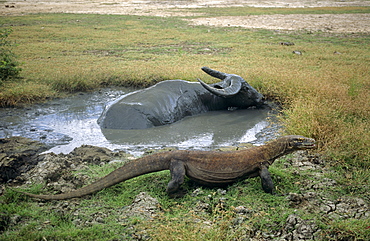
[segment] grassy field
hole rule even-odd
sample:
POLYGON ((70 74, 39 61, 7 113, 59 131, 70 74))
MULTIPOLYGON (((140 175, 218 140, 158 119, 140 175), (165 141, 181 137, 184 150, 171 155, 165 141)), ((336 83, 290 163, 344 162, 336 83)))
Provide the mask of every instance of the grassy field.
MULTIPOLYGON (((368 34, 332 34, 323 32, 252 30, 240 28, 227 28, 203 26, 189 26, 186 21, 175 17, 167 18, 135 16, 59 14, 34 15, 0 17, 0 23, 6 28, 13 28, 11 37, 18 45, 13 49, 22 65, 22 79, 4 83, 0 88, 0 106, 14 106, 41 101, 79 91, 88 91, 107 86, 149 86, 166 79, 182 79, 194 81, 199 77, 209 82, 213 81, 199 69, 204 65, 224 72, 238 74, 271 100, 277 101, 284 107, 280 119, 285 125, 287 134, 300 134, 316 138, 319 144, 319 151, 329 156, 339 175, 350 172, 351 178, 343 180, 350 186, 369 186, 370 126, 370 38, 368 34), (295 46, 282 46, 279 42, 294 42, 295 46), (292 50, 300 50, 304 55, 293 55, 292 50)), ((208 16, 253 14, 326 13, 369 13, 370 8, 300 9, 243 9, 239 8, 213 9, 194 10, 201 11, 208 16)), ((181 232, 190 223, 172 218, 190 215, 185 213, 183 205, 193 205, 189 197, 176 206, 176 201, 163 197, 163 190, 156 190, 157 185, 165 185, 165 181, 160 180, 152 187, 148 187, 166 208, 172 207, 169 216, 156 223, 158 229, 167 232, 174 222, 181 232)), ((231 218, 230 214, 216 211, 214 217, 224 216, 224 223, 219 223, 220 227, 207 234, 210 240, 230 235, 226 230, 231 218)), ((243 192, 252 193, 246 203, 252 203, 254 199, 262 199, 276 207, 276 202, 257 190, 257 181, 243 192)), ((25 207, 19 207, 20 198, 15 193, 5 198, 16 200, 14 209, 23 208, 26 216, 41 215, 32 213, 32 204, 20 202, 25 207)), ((89 237, 91 233, 105 235, 99 225, 75 232, 75 237, 89 237)), ((59 218, 57 234, 62 236, 71 229, 74 224, 59 218)), ((355 223, 349 232, 357 232, 363 238, 367 223, 355 223)), ((336 231, 348 227, 348 223, 340 222, 333 226, 336 231)), ((194 232, 186 240, 193 240, 201 235, 194 225, 194 232)), ((34 229, 35 224, 24 228, 20 232, 27 233, 34 229)), ((279 216, 280 209, 269 213, 275 217, 279 216)), ((278 205, 285 205, 282 197, 277 199, 278 205)), ((103 198, 108 199, 116 195, 107 193, 103 198)), ((160 178, 150 176, 146 181, 160 178)), ((125 199, 122 203, 113 205, 122 205, 130 199, 125 199)), ((213 195, 211 190, 207 190, 207 195, 213 195)), ((274 218, 275 223, 284 219, 274 218)), ((292 181, 290 176, 286 181, 292 181)))

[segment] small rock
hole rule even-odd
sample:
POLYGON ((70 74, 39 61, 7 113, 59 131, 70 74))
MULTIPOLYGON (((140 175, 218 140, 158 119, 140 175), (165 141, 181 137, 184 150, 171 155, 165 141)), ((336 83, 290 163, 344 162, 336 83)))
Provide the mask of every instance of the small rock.
POLYGON ((309 220, 305 220, 301 219, 298 215, 292 214, 286 219, 286 223, 284 229, 284 233, 283 238, 286 240, 314 240, 315 238, 315 234, 318 230, 317 226, 316 225, 313 221, 309 220))
POLYGON ((211 210, 211 205, 208 203, 200 201, 200 202, 197 203, 194 209, 195 212, 210 212, 211 210))
POLYGON ((289 202, 290 200, 291 205, 298 205, 302 203, 304 198, 303 197, 302 195, 295 193, 288 193, 290 194, 286 197, 289 202))
POLYGON ((281 42, 278 44, 286 46, 291 46, 296 45, 292 42, 281 42))
POLYGON ((228 192, 226 190, 222 189, 217 189, 218 194, 223 195, 224 195, 228 192))
POLYGON ((319 208, 320 210, 321 211, 327 214, 336 210, 336 206, 335 203, 329 200, 325 200, 320 206, 319 208))
POLYGON ((192 192, 191 196, 194 197, 204 194, 204 191, 202 189, 198 188, 196 189, 192 192))
POLYGON ((303 198, 307 200, 310 200, 317 197, 317 193, 313 192, 308 192, 303 194, 303 198))
POLYGON ((101 217, 97 217, 95 220, 96 222, 101 223, 105 223, 104 219, 101 217))
POLYGON ((337 182, 334 180, 328 178, 324 178, 312 186, 313 189, 323 189, 337 185, 337 182))
POLYGON ((245 217, 240 216, 235 218, 232 220, 232 222, 233 226, 237 226, 242 224, 245 220, 245 217))
POLYGON ((247 208, 243 206, 238 206, 236 207, 235 207, 233 211, 237 214, 243 215, 252 213, 252 210, 247 208))

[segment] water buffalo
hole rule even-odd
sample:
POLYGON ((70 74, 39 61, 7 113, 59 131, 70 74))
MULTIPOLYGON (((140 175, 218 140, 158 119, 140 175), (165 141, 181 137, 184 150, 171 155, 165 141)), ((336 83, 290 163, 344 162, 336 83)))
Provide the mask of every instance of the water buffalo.
POLYGON ((167 80, 145 89, 134 92, 124 96, 107 107, 98 120, 99 125, 103 128, 114 129, 143 129, 173 123, 185 117, 215 110, 226 110, 230 108, 246 108, 254 106, 258 107, 264 104, 262 95, 251 86, 241 77, 237 75, 224 73, 206 67, 201 69, 208 74, 223 81, 209 85, 198 79, 200 83, 181 80, 167 80))

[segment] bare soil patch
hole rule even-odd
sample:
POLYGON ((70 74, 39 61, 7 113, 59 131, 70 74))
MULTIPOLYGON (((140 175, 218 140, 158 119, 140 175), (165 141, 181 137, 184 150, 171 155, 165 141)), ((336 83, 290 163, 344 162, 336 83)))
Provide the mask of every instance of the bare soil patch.
MULTIPOLYGON (((0 6, 0 15, 17 15, 37 13, 82 13, 136 15, 155 16, 167 17, 170 16, 194 16, 200 14, 187 11, 188 9, 212 7, 275 7, 279 8, 286 7, 292 8, 323 7, 337 7, 370 6, 370 1, 363 0, 351 1, 339 1, 333 0, 321 1, 309 0, 305 1, 293 0, 278 1, 238 0, 192 0, 188 1, 184 0, 108 0, 104 1, 90 0, 66 0, 62 1, 58 0, 51 1, 39 0, 16 0, 10 1, 2 2, 0 6)), ((249 28, 257 28, 295 30, 306 29, 316 31, 343 32, 370 32, 370 14, 301 14, 281 15, 277 14, 275 15, 245 16, 236 17, 224 16, 220 17, 196 19, 192 20, 192 24, 197 24, 217 26, 237 26, 249 28)))
POLYGON ((221 26, 243 27, 248 28, 258 28, 278 30, 300 30, 317 31, 341 33, 370 33, 370 14, 292 14, 286 15, 276 14, 274 15, 242 16, 230 16, 210 18, 199 18, 190 20, 192 24, 200 25, 221 26))

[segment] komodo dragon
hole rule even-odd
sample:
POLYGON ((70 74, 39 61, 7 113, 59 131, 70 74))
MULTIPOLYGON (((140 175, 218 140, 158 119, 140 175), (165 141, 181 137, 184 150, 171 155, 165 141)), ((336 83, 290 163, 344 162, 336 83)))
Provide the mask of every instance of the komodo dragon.
POLYGON ((180 186, 184 181, 184 175, 201 184, 211 186, 223 185, 231 183, 244 178, 250 178, 260 176, 263 190, 267 193, 274 194, 274 186, 268 168, 277 158, 297 150, 310 149, 315 147, 315 140, 313 139, 295 135, 290 135, 279 138, 261 146, 258 146, 243 150, 223 152, 215 151, 197 151, 181 150, 158 153, 146 156, 130 162, 117 169, 106 176, 89 185, 71 192, 54 195, 37 195, 29 193, 23 193, 31 197, 49 200, 59 200, 80 197, 93 193, 121 182, 141 175, 164 170, 170 170, 172 178, 167 187, 167 192, 170 197, 175 197, 180 190, 180 186))

